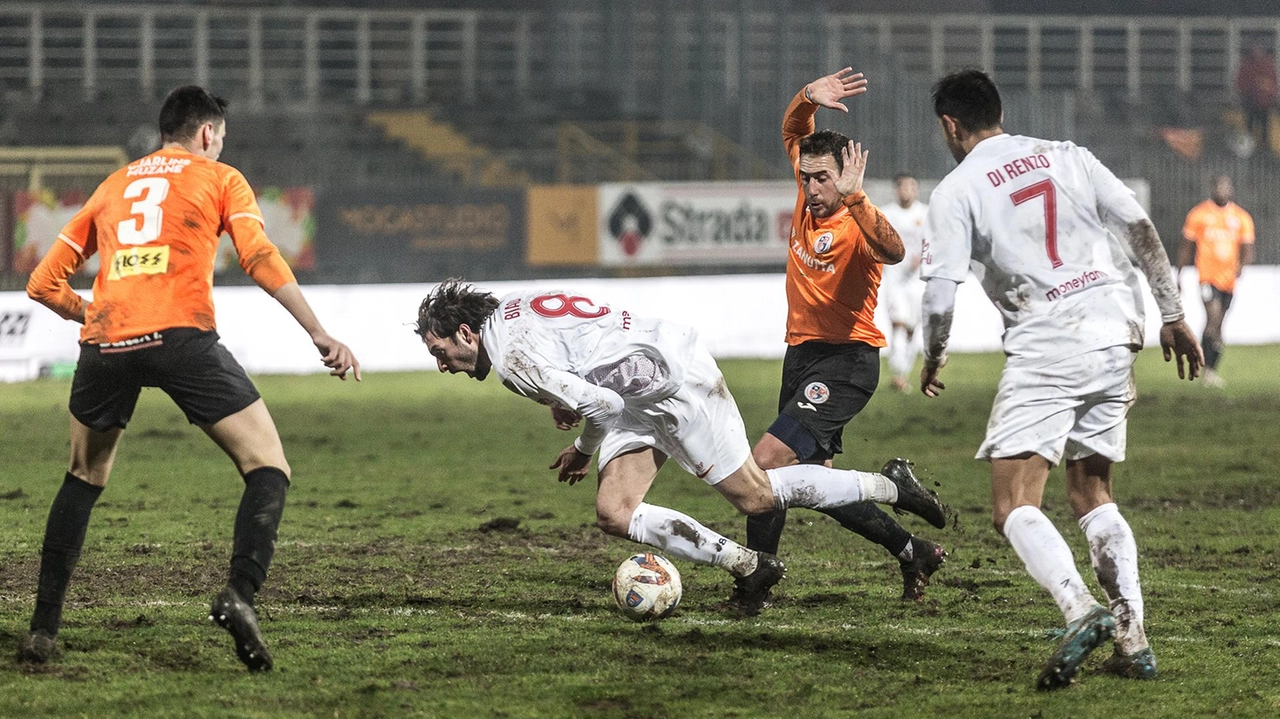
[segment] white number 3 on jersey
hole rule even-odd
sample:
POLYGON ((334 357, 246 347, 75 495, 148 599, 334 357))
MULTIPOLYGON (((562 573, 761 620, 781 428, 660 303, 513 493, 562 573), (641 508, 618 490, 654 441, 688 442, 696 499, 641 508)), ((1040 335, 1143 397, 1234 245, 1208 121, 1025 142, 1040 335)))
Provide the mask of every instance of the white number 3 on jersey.
POLYGON ((140 198, 130 206, 131 217, 119 223, 117 229, 117 239, 121 245, 134 245, 143 244, 156 240, 160 235, 163 217, 163 211, 159 204, 166 198, 171 183, 165 178, 153 177, 135 180, 126 187, 123 194, 124 199, 140 198), (139 214, 142 220, 140 228, 136 218, 139 214))

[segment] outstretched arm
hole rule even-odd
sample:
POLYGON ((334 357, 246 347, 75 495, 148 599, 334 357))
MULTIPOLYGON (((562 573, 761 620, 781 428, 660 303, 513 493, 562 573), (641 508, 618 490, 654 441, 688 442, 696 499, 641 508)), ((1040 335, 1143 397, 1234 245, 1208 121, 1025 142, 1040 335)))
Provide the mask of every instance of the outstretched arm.
POLYGON ((311 339, 321 354, 324 365, 332 370, 330 374, 344 380, 347 372, 351 371, 357 381, 361 380, 360 365, 353 353, 346 345, 330 336, 321 325, 302 293, 298 283, 294 281, 280 286, 271 294, 295 319, 308 333, 311 339))

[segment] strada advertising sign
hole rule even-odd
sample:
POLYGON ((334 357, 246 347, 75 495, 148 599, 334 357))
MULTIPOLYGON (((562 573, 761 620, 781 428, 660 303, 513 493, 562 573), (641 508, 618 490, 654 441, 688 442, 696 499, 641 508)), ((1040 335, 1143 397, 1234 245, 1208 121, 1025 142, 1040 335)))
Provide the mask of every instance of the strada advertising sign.
POLYGON ((598 191, 598 231, 601 264, 608 266, 648 265, 780 265, 786 261, 787 238, 797 195, 794 181, 766 182, 601 184, 598 191))

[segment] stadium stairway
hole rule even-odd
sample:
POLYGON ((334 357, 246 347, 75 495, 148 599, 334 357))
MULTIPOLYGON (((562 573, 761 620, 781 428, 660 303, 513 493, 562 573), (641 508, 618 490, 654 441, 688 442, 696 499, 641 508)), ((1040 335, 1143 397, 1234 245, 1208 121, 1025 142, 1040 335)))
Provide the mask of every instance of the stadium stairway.
POLYGON ((447 122, 436 119, 429 112, 418 110, 372 111, 366 115, 367 124, 383 132, 387 138, 398 141, 417 152, 426 160, 436 164, 465 183, 489 187, 522 186, 532 184, 532 179, 525 172, 515 169, 485 146, 473 142, 447 122))

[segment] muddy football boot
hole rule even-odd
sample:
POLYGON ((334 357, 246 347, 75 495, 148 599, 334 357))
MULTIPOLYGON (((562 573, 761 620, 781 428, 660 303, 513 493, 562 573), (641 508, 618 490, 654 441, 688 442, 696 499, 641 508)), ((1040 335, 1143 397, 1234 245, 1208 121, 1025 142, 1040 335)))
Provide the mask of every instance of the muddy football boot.
POLYGON ((1106 660, 1102 666, 1102 671, 1124 678, 1142 680, 1156 679, 1158 675, 1155 656, 1149 647, 1132 654, 1126 655, 1120 653, 1118 649, 1114 651, 1112 656, 1106 660))
POLYGON ((758 565, 755 571, 745 577, 735 579, 735 587, 728 604, 745 616, 756 616, 764 609, 772 606, 771 588, 785 576, 785 566, 775 555, 761 552, 758 558, 758 565))
POLYGON ((902 601, 917 601, 923 598, 931 577, 945 562, 947 554, 943 547, 923 539, 912 538, 914 557, 907 561, 899 561, 903 579, 903 592, 901 597, 902 601))
POLYGON ((911 470, 911 464, 907 459, 895 458, 886 463, 880 472, 897 486, 899 495, 897 502, 893 505, 895 509, 912 513, 924 519, 937 528, 945 528, 947 522, 946 509, 935 493, 927 489, 920 483, 911 470))
POLYGON ((1079 668, 1094 649, 1113 638, 1115 630, 1115 620, 1110 611, 1100 605, 1096 605, 1086 615, 1069 626, 1062 640, 1037 680, 1037 690, 1047 691, 1065 687, 1071 684, 1079 668))
POLYGON ((227 586, 215 598, 212 605, 209 618, 231 634, 235 642, 235 648, 240 661, 252 672, 264 672, 272 670, 273 662, 260 631, 254 610, 231 586, 227 586))
POLYGON ((55 636, 42 629, 27 632, 19 644, 17 659, 19 663, 43 664, 60 656, 61 652, 57 645, 55 636))

